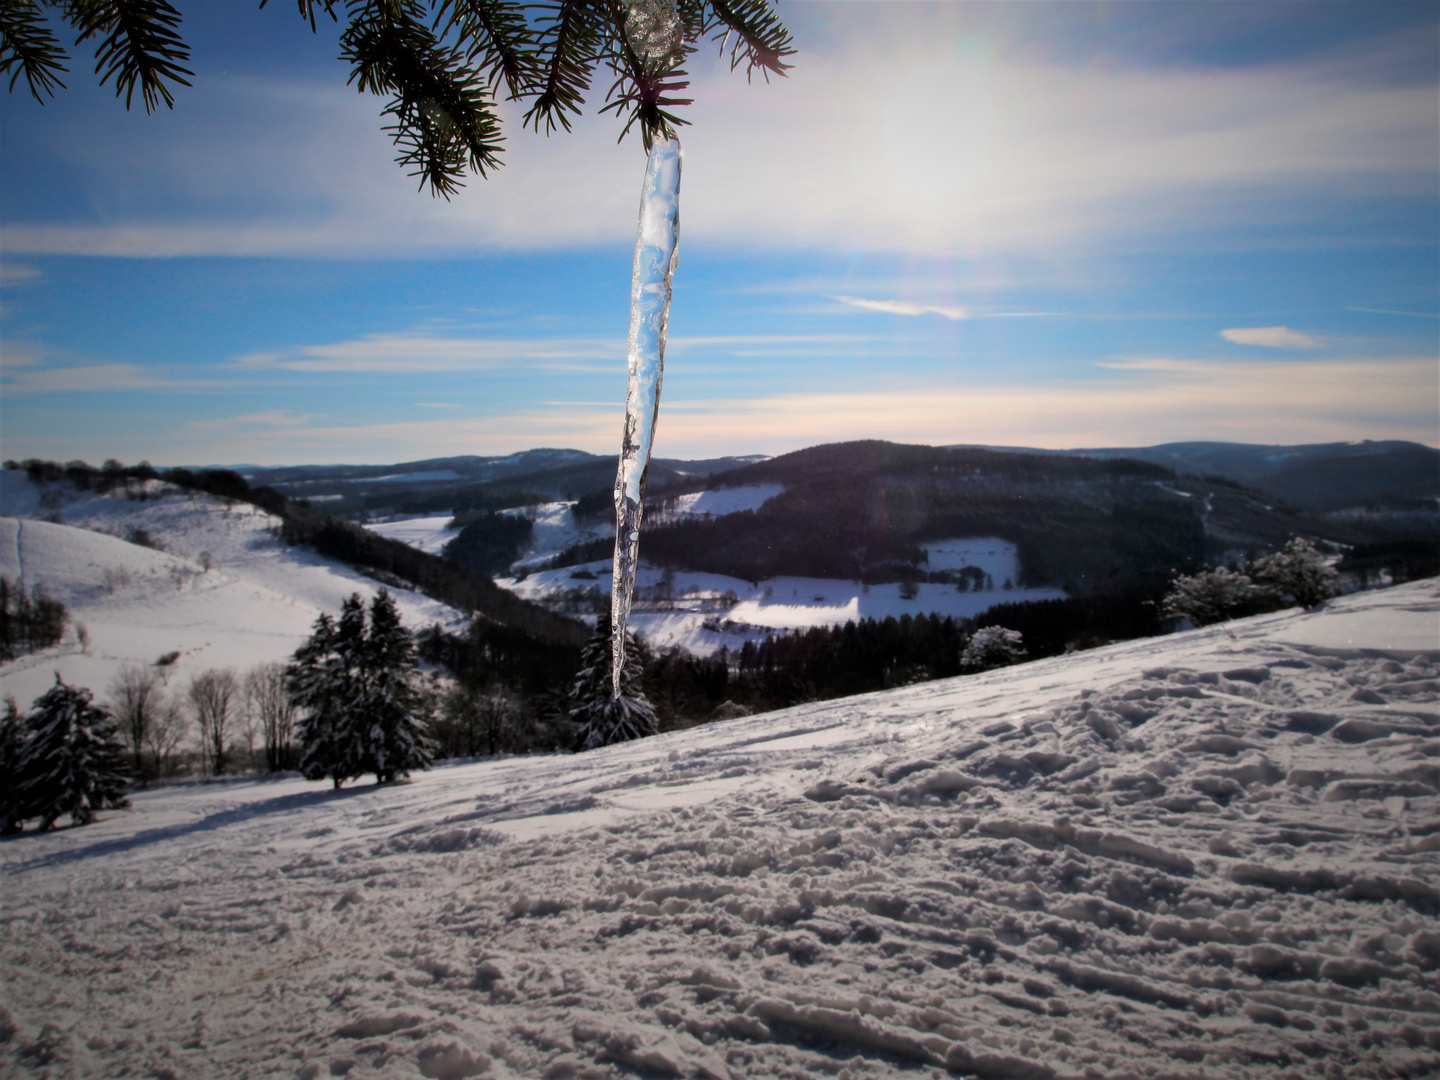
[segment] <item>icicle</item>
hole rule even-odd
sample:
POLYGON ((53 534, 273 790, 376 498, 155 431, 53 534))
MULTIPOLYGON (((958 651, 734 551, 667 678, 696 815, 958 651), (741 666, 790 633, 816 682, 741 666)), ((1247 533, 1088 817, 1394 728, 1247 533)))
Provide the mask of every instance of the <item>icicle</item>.
POLYGON ((642 194, 633 267, 630 326, 628 344, 628 386, 625 425, 615 487, 617 527, 612 586, 612 619, 613 693, 618 699, 625 659, 625 643, 637 565, 643 495, 659 405, 673 273, 678 259, 678 198, 681 169, 681 146, 673 137, 655 144, 649 156, 642 194))

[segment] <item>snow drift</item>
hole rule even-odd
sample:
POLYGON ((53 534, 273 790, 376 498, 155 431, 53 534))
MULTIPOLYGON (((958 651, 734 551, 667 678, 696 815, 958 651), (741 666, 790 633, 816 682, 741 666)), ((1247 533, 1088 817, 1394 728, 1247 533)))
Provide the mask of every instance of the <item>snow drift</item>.
POLYGON ((56 1076, 681 1077, 1268 1077, 1365 1078, 1435 1075, 1440 1063, 1440 585, 1429 581, 1170 637, 1133 642, 974 676, 720 723, 585 754, 452 763, 397 786, 331 791, 296 779, 162 788, 90 825, 0 845, 0 1053, 8 1068, 56 1076))

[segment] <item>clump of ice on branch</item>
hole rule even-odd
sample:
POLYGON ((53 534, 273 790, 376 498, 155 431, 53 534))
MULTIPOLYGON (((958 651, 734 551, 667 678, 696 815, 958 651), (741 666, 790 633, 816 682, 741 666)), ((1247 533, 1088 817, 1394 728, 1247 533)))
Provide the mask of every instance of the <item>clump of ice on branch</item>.
POLYGON ((639 0, 627 7, 626 32, 630 47, 641 58, 654 62, 662 60, 679 50, 682 43, 682 35, 672 0, 639 0))
POLYGON ((628 383, 625 425, 615 487, 617 529, 613 573, 612 601, 613 693, 620 696, 619 673, 624 670, 625 639, 638 560, 638 546, 644 489, 658 411, 673 275, 678 256, 678 199, 681 171, 681 146, 675 138, 656 143, 649 156, 642 193, 633 268, 628 356, 628 383))

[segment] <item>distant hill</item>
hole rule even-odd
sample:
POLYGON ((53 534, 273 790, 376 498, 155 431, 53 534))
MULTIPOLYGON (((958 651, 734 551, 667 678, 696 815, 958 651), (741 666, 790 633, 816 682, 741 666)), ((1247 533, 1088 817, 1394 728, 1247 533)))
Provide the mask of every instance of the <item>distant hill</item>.
MULTIPOLYGON (((616 464, 615 455, 597 455, 578 450, 544 448, 498 457, 458 456, 375 466, 325 465, 243 470, 252 486, 268 486, 292 498, 306 500, 327 512, 346 517, 498 510, 553 500, 573 500, 593 491, 613 487, 616 464)), ((653 459, 649 474, 652 485, 681 483, 765 459, 761 455, 687 461, 680 459, 653 459)))
POLYGON ((1357 507, 1386 507, 1415 510, 1417 501, 1428 500, 1431 511, 1440 497, 1440 450, 1417 443, 1401 441, 1366 441, 1288 446, 1211 442, 1181 442, 1143 448, 1102 448, 1049 451, 1020 448, 988 448, 1023 454, 1053 454, 1101 459, 1123 458, 1157 463, 1184 475, 1224 477, 1277 497, 1298 508, 1313 513, 1329 513, 1357 507))
MULTIPOLYGON (((819 446, 714 474, 688 489, 778 484, 785 490, 756 510, 705 520, 666 521, 646 530, 641 549, 650 562, 758 580, 784 574, 875 582, 934 579, 921 548, 928 540, 992 535, 1017 545, 1024 586, 1059 586, 1077 594, 1138 577, 1159 582, 1181 567, 1277 547, 1297 533, 1353 544, 1364 536, 1353 524, 1306 515, 1274 503, 1271 498, 1224 479, 1183 477, 1161 464, 1132 459, 931 447, 868 441, 819 446)), ((602 541, 572 553, 576 561, 599 557, 602 541)), ((682 486, 656 491, 657 500, 675 496, 682 486)))

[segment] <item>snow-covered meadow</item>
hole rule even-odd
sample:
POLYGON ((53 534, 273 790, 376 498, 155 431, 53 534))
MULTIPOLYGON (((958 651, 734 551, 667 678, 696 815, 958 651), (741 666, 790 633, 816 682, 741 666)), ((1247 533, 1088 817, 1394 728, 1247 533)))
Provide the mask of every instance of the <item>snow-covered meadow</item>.
MULTIPOLYGON (((981 579, 979 587, 961 592, 954 584, 918 583, 908 589, 897 582, 868 586, 856 581, 782 576, 754 582, 714 573, 662 570, 641 559, 636 578, 638 594, 630 625, 654 648, 680 647, 698 656, 711 656, 725 647, 735 651, 772 633, 843 624, 849 621, 924 614, 970 618, 1000 603, 1063 599, 1065 592, 1052 588, 1013 588, 1021 578, 1017 546, 998 538, 982 537, 930 541, 925 546, 928 571, 958 571, 969 566, 981 579)), ((523 597, 593 622, 593 601, 580 598, 585 593, 608 600, 612 582, 609 560, 544 570, 558 553, 575 544, 613 535, 613 525, 576 522, 566 501, 504 511, 533 519, 534 530, 529 547, 497 583, 523 597)), ((659 506, 654 517, 661 521, 691 516, 712 517, 756 509, 784 490, 782 485, 772 484, 685 494, 659 506)), ((372 523, 368 529, 436 554, 458 532, 449 528, 449 514, 372 523)))
POLYGON ((1440 1068, 1440 585, 1431 580, 1160 639, 1132 642, 974 676, 733 720, 584 754, 450 763, 395 787, 330 790, 292 778, 148 790, 95 825, 0 844, 0 1071, 53 1076, 278 1077, 884 1077, 1420 1077, 1440 1068))
MULTIPOLYGON (((145 501, 78 491, 67 483, 37 487, 18 471, 0 469, 0 575, 43 590, 66 605, 73 623, 86 626, 91 644, 84 650, 72 630, 61 645, 0 665, 2 689, 26 706, 52 684, 57 671, 71 685, 89 687, 100 697, 121 665, 150 664, 172 651, 180 654, 166 669, 173 683, 211 667, 244 669, 256 664, 287 660, 308 636, 320 612, 335 612, 350 593, 372 596, 381 586, 353 569, 307 550, 286 545, 273 534, 278 521, 251 505, 184 493, 168 485, 154 484, 145 501), (164 551, 123 540, 139 529, 164 551)), ((393 590, 406 624, 416 629, 437 622, 450 626, 464 625, 461 613, 409 590, 393 590)))

